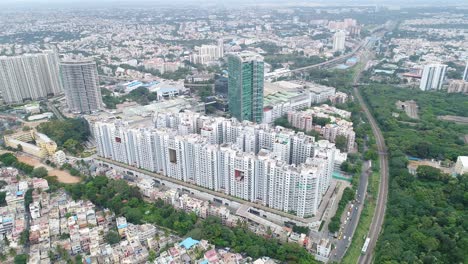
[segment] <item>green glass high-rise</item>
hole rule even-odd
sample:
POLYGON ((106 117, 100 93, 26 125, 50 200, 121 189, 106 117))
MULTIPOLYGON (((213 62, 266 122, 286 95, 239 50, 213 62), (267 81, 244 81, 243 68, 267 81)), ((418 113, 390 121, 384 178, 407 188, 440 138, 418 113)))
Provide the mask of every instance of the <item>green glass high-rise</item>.
POLYGON ((263 113, 264 74, 264 64, 263 59, 259 54, 243 52, 243 53, 228 55, 228 69, 229 73, 228 84, 228 93, 229 109, 231 114, 240 121, 247 120, 258 123, 262 123, 263 113))

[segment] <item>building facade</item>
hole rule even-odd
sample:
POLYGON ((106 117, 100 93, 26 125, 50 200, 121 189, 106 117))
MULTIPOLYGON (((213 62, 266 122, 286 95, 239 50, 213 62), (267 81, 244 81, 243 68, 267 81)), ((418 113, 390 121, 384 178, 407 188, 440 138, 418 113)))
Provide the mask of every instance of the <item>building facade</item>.
POLYGON ((99 86, 99 81, 96 62, 92 61, 84 61, 80 62, 76 61, 60 62, 60 72, 68 106, 71 112, 78 113, 84 113, 89 114, 101 110, 103 106, 101 94, 99 86))
POLYGON ((246 120, 258 123, 262 123, 263 113, 264 76, 264 65, 263 58, 257 54, 244 52, 242 53, 229 55, 228 60, 228 69, 229 73, 228 82, 228 88, 229 108, 232 115, 240 121, 246 120))
POLYGON ((42 53, 34 54, 29 54, 11 57, 0 57, 0 90, 3 101, 7 104, 21 103, 27 100, 35 100, 44 99, 50 96, 58 95, 63 92, 59 77, 58 60, 58 56, 54 51, 47 50, 42 53))
POLYGON ((438 64, 429 64, 424 67, 420 83, 420 89, 423 91, 436 90, 440 90, 442 87, 445 77, 447 66, 448 65, 438 64))

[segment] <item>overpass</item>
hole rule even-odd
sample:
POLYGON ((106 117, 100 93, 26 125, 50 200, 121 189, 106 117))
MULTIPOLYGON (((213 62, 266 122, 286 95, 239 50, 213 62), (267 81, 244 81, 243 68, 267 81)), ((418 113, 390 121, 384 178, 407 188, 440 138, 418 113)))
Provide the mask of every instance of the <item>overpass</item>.
POLYGON ((371 43, 370 38, 367 38, 361 42, 359 46, 355 48, 352 52, 330 60, 316 64, 311 65, 299 68, 289 70, 285 70, 285 71, 267 74, 265 76, 266 78, 270 77, 274 78, 279 77, 293 73, 298 72, 300 72, 316 68, 320 68, 329 67, 345 62, 348 59, 354 56, 363 48, 365 48, 371 43))

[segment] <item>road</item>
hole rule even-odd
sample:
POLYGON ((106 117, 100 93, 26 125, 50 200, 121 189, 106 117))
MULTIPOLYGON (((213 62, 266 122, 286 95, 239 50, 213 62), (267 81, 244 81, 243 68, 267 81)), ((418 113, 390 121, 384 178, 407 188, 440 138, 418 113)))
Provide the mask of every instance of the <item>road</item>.
MULTIPOLYGON (((335 249, 331 254, 330 259, 331 261, 338 262, 343 258, 351 242, 358 224, 363 208, 366 196, 369 177, 370 173, 371 173, 369 161, 365 161, 362 166, 361 174, 358 189, 357 187, 356 199, 357 203, 354 203, 348 218, 347 213, 351 205, 347 205, 344 215, 341 220, 342 225, 341 225, 339 233, 341 234, 340 238, 336 240, 335 249)), ((357 70, 353 79, 353 83, 355 86, 358 82, 367 62, 371 59, 373 54, 371 50, 376 38, 373 38, 370 42, 369 41, 359 53, 362 67, 357 70)), ((367 146, 363 147, 367 150, 367 146)))
MULTIPOLYGON (((359 185, 357 191, 357 195, 356 199, 357 203, 354 203, 349 219, 346 224, 343 224, 339 232, 343 233, 342 234, 342 239, 338 240, 335 245, 335 249, 330 256, 330 260, 333 262, 339 262, 343 257, 352 240, 352 238, 359 222, 359 220, 363 207, 365 196, 367 190, 368 180, 370 172, 370 165, 369 161, 365 161, 362 166, 362 172, 360 178, 359 185), (346 237, 346 239, 343 238, 346 237)), ((347 206, 345 211, 347 212, 350 206, 347 206)))
POLYGON ((57 118, 57 119, 62 120, 64 120, 64 117, 63 116, 57 108, 49 101, 46 102, 46 103, 49 110, 51 110, 57 118))
POLYGON ((368 236, 371 239, 366 253, 361 255, 357 263, 364 264, 372 263, 373 255, 376 243, 381 230, 385 215, 388 191, 388 170, 389 172, 388 163, 387 148, 381 131, 374 118, 370 112, 357 87, 354 88, 354 93, 360 104, 371 126, 376 141, 379 154, 380 168, 380 176, 381 176, 377 198, 376 209, 373 216, 368 236))

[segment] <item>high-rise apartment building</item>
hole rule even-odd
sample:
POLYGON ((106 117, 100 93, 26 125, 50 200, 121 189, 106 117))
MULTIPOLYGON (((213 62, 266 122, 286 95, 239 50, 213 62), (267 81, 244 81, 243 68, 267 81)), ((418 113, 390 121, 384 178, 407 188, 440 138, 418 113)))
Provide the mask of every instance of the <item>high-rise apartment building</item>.
POLYGON ((423 91, 436 90, 440 90, 442 87, 446 72, 447 66, 448 65, 438 64, 429 64, 424 67, 420 83, 420 89, 423 91))
POLYGON ((466 63, 465 69, 463 75, 463 80, 466 82, 468 82, 468 60, 466 63))
POLYGON ((93 61, 68 61, 60 63, 60 72, 68 106, 70 110, 75 113, 90 113, 95 112, 101 109, 103 105, 99 85, 99 81, 96 63, 93 61))
POLYGON ((339 30, 341 31, 337 31, 333 36, 333 51, 344 51, 345 49, 345 44, 346 34, 344 30, 339 30))
POLYGON ((231 115, 241 121, 246 120, 258 123, 261 123, 263 116, 264 73, 264 65, 263 58, 258 54, 247 52, 243 52, 241 53, 229 55, 228 60, 228 69, 229 73, 228 82, 228 92, 229 108, 231 115))
POLYGON ((239 122, 234 119, 212 118, 188 111, 183 113, 160 113, 153 118, 155 128, 133 128, 125 122, 95 122, 93 126, 98 152, 100 156, 179 180, 273 208, 287 212, 293 212, 300 217, 309 217, 316 213, 323 195, 329 187, 335 162, 336 149, 333 143, 323 140, 316 142, 315 138, 280 127, 272 128, 264 124, 255 124, 247 121, 239 122))
POLYGON ((59 77, 58 62, 58 55, 52 51, 44 51, 43 53, 33 54, 29 54, 11 57, 0 57, 0 90, 3 101, 7 104, 21 103, 27 100, 33 100, 44 99, 50 96, 58 95, 62 93, 62 88, 59 77))

